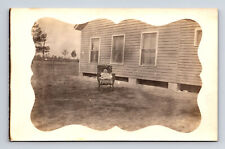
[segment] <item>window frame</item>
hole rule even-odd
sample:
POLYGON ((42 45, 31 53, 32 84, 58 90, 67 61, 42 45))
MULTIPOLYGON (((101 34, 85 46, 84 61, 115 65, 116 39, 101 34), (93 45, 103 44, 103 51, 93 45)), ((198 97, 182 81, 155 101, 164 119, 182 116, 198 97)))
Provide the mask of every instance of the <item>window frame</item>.
POLYGON ((153 30, 155 31, 151 31, 141 32, 140 46, 140 50, 139 54, 140 52, 139 59, 139 66, 157 66, 157 62, 158 52, 158 45, 159 31, 157 30, 153 30), (147 34, 148 33, 156 33, 156 43, 155 58, 155 64, 143 64, 141 63, 142 59, 142 54, 143 40, 143 34, 147 34))
POLYGON ((92 36, 94 37, 90 37, 90 41, 89 50, 89 61, 87 62, 91 63, 95 63, 93 64, 97 63, 97 65, 100 61, 100 52, 101 46, 100 48, 101 42, 101 38, 97 36, 92 36), (98 61, 96 62, 91 62, 91 50, 92 52, 91 48, 92 44, 92 39, 99 39, 99 44, 98 57, 98 61))
MULTIPOLYGON (((196 29, 195 27, 194 40, 194 46, 197 47, 200 45, 201 39, 198 45, 197 42, 197 33, 200 29, 202 31, 201 27, 197 27, 196 29)), ((201 36, 201 38, 202 38, 202 37, 201 36)))
POLYGON ((124 53, 125 49, 125 34, 114 34, 116 35, 112 35, 111 48, 110 62, 110 64, 112 64, 123 65, 124 63, 124 55, 125 51, 124 53), (123 36, 124 37, 123 42, 123 52, 122 63, 112 62, 112 57, 113 47, 114 37, 118 37, 119 36, 123 36))

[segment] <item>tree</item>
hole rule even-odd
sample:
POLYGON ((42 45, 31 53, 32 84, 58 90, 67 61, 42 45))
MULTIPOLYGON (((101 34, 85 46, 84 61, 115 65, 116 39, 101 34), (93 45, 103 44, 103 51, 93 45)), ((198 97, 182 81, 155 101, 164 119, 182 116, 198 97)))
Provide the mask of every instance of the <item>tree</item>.
POLYGON ((35 44, 36 51, 37 53, 40 52, 44 55, 43 56, 44 58, 46 52, 47 54, 50 50, 50 47, 45 45, 47 38, 47 34, 43 32, 41 28, 37 22, 35 22, 32 28, 32 32, 33 40, 35 44))
POLYGON ((71 53, 71 55, 74 59, 76 56, 76 51, 74 49, 71 53))
POLYGON ((67 49, 64 49, 62 52, 62 54, 64 57, 65 58, 68 54, 69 53, 67 49))

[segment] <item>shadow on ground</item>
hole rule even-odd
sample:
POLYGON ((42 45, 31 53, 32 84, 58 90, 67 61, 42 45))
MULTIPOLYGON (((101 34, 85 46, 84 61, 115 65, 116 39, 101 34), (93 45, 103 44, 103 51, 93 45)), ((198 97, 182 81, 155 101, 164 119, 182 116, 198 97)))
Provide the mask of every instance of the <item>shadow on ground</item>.
POLYGON ((201 118, 200 112, 197 103, 197 94, 178 92, 172 92, 166 89, 161 89, 148 87, 144 88, 139 86, 133 87, 130 86, 125 83, 116 83, 114 90, 109 87, 98 89, 96 80, 72 75, 60 75, 59 73, 55 74, 41 75, 34 72, 34 74, 31 80, 35 95, 35 102, 31 114, 31 119, 36 128, 43 131, 50 131, 71 124, 78 124, 98 130, 106 130, 116 126, 128 131, 133 131, 152 125, 162 125, 181 132, 190 132, 197 128, 200 122, 201 118))

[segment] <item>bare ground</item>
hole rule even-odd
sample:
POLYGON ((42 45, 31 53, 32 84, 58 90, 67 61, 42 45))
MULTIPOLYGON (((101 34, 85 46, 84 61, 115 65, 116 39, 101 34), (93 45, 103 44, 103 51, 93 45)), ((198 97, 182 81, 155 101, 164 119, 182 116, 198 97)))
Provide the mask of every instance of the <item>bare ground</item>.
POLYGON ((156 87, 147 87, 142 85, 132 86, 126 83, 120 82, 116 82, 114 90, 109 87, 104 87, 99 90, 97 87, 97 81, 92 78, 79 77, 74 75, 34 75, 31 80, 35 95, 35 101, 31 115, 31 119, 34 125, 39 129, 43 131, 50 131, 71 124, 78 124, 99 130, 106 130, 116 126, 128 131, 133 131, 152 125, 162 125, 181 132, 190 132, 197 128, 201 119, 201 115, 197 103, 197 94, 182 92, 176 92, 156 87))

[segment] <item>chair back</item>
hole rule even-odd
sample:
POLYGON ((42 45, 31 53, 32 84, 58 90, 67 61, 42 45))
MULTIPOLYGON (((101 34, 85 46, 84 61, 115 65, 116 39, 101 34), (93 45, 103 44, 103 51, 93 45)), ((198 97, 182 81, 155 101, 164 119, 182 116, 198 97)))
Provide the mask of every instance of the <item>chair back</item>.
POLYGON ((108 73, 112 73, 112 66, 110 65, 97 65, 97 73, 101 73, 105 70, 103 69, 107 69, 108 73))

